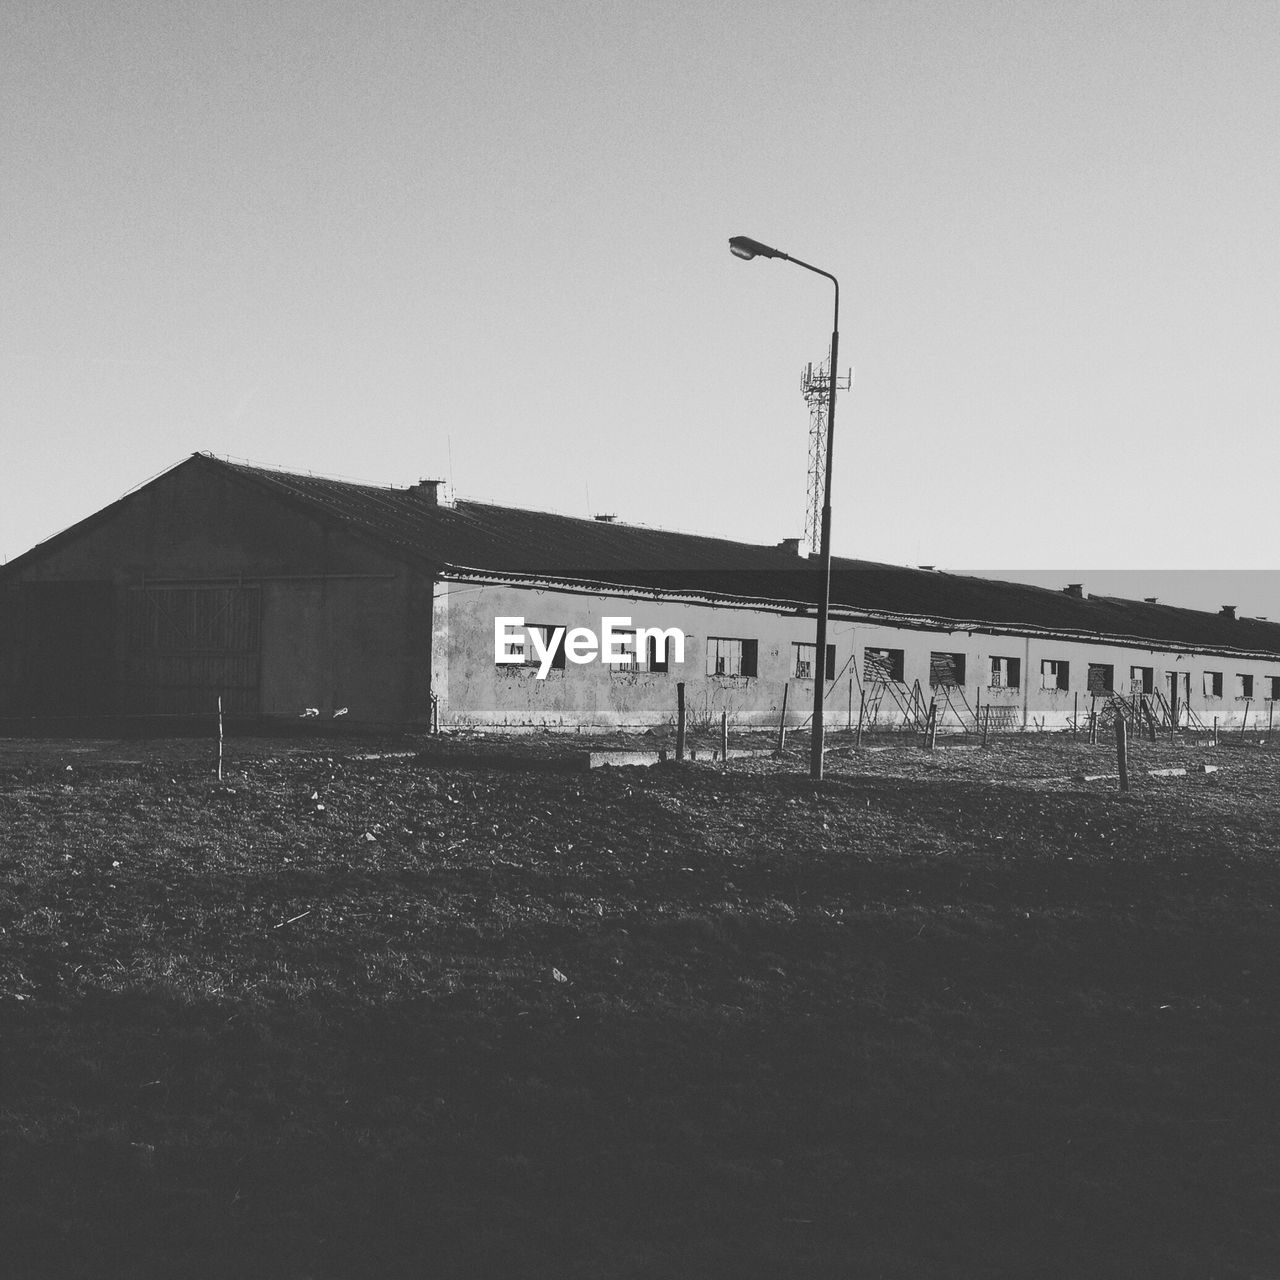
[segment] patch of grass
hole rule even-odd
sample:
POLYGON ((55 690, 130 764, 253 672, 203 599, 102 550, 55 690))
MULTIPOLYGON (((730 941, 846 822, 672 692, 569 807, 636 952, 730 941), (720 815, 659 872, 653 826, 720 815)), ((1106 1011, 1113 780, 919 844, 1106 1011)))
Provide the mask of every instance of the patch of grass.
POLYGON ((360 760, 369 744, 254 741, 218 785, 200 744, 0 744, 0 1233, 17 1276, 911 1276, 1263 1277, 1280 1262, 1277 1060, 1280 1056, 1280 882, 1276 854, 1280 761, 1268 751, 1219 749, 1220 774, 1149 780, 1144 769, 1188 760, 1191 748, 1135 743, 1135 792, 1069 781, 1107 753, 1050 737, 974 752, 837 753, 820 788, 785 762, 537 774, 403 758, 360 760))

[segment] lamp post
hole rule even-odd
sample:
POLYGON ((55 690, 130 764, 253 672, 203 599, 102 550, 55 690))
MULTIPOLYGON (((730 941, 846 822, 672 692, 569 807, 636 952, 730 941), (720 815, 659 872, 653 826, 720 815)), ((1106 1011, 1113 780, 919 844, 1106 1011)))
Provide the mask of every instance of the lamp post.
POLYGON ((817 619, 814 704, 812 716, 811 778, 819 782, 823 776, 824 748, 824 701, 826 689, 826 643, 830 605, 831 557, 831 495, 839 328, 839 283, 834 275, 748 237, 736 236, 729 240, 730 251, 737 257, 748 260, 758 257, 777 258, 794 264, 830 280, 836 292, 830 352, 825 479, 821 520, 820 567, 821 582, 817 619))

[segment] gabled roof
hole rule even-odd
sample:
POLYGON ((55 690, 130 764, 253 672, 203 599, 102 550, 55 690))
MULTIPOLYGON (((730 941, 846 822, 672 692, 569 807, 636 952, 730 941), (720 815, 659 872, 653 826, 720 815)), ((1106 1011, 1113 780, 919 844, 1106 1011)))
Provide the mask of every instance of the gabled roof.
MULTIPOLYGON (((782 548, 466 501, 450 506, 433 505, 422 490, 381 487, 222 462, 218 463, 377 541, 439 566, 494 575, 629 586, 639 589, 790 603, 811 602, 815 595, 816 564, 782 548)), ((1280 624, 1227 617, 1196 610, 1104 597, 1082 598, 1040 587, 836 557, 832 569, 832 607, 922 624, 937 621, 965 624, 967 629, 994 629, 1113 639, 1210 650, 1280 654, 1280 624)))
MULTIPOLYGON (((817 587, 816 564, 788 549, 467 501, 437 506, 423 488, 392 488, 256 467, 197 454, 178 466, 214 468, 317 518, 407 558, 452 575, 614 586, 652 592, 812 609, 817 587)), ((1172 606, 1101 597, 1082 598, 1035 586, 835 557, 832 572, 832 611, 919 627, 1003 631, 1237 654, 1280 655, 1280 624, 1224 616, 1172 606)), ((10 563, 10 570, 70 536, 82 535, 118 505, 114 504, 10 563)))

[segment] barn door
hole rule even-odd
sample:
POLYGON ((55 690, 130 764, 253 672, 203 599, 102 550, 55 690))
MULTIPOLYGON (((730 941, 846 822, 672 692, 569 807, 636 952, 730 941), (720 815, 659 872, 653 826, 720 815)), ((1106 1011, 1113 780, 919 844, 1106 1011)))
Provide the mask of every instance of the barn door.
POLYGON ((255 586, 166 586, 135 589, 129 593, 127 658, 121 710, 137 714, 205 714, 215 709, 219 695, 228 714, 257 714, 259 706, 260 590, 255 586))

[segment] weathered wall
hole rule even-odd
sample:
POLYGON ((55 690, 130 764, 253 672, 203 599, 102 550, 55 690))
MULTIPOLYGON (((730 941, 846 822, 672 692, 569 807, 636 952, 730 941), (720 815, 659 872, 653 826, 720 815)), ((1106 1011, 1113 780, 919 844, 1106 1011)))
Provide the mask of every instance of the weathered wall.
MULTIPOLYGON (((108 709, 118 714, 164 711, 207 701, 216 682, 234 670, 243 685, 237 706, 243 713, 295 717, 311 706, 327 716, 345 705, 352 720, 377 721, 425 720, 428 713, 431 640, 431 582, 425 573, 195 459, 24 558, 6 577, 0 602, 8 620, 0 628, 0 715, 46 715, 57 689, 37 671, 26 584, 56 582, 109 586, 113 604, 100 621, 111 637, 108 709), (181 588, 210 591, 230 584, 247 594, 257 615, 250 650, 232 655, 200 654, 198 637, 177 655, 139 654, 139 599, 181 588), (184 699, 179 688, 154 689, 158 681, 181 685, 184 680, 200 686, 184 699)), ((98 714, 103 707, 85 707, 85 714, 98 714)))
MULTIPOLYGON (((813 681, 794 678, 795 643, 813 645, 813 620, 770 611, 654 601, 628 595, 601 595, 446 581, 436 585, 434 678, 444 725, 643 726, 666 722, 675 715, 677 681, 685 681, 688 712, 693 722, 716 723, 724 709, 737 724, 777 724, 785 686, 789 685, 787 721, 794 726, 806 722, 812 707, 813 681), (529 667, 499 667, 494 660, 494 618, 523 615, 529 623, 600 629, 602 616, 630 616, 636 626, 680 627, 686 638, 685 664, 666 673, 625 674, 595 663, 552 671, 541 681, 529 667), (753 638, 758 644, 757 675, 731 677, 708 674, 709 637, 753 638)), ((1192 655, 1136 647, 938 630, 915 630, 835 618, 830 627, 836 674, 827 699, 827 725, 839 727, 858 715, 867 647, 903 651, 903 676, 898 698, 868 682, 868 717, 883 725, 903 723, 902 703, 917 686, 923 706, 936 697, 943 727, 972 726, 980 706, 1005 707, 1016 727, 1060 729, 1087 715, 1093 700, 1087 682, 1089 664, 1111 664, 1115 693, 1129 694, 1132 666, 1153 668, 1155 688, 1168 694, 1168 672, 1190 673, 1190 709, 1207 724, 1239 725, 1247 704, 1233 695, 1235 674, 1253 675, 1252 723, 1267 722, 1271 677, 1280 675, 1280 661, 1192 655), (932 653, 963 653, 966 667, 964 687, 944 690, 930 686, 932 653), (991 688, 991 658, 1017 658, 1020 668, 1017 688, 991 688), (1067 689, 1040 687, 1043 660, 1069 663, 1067 689), (1224 697, 1206 698, 1201 687, 1205 670, 1224 672, 1224 697)))

